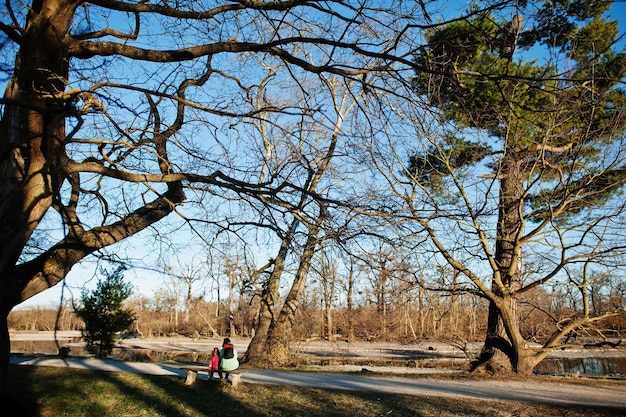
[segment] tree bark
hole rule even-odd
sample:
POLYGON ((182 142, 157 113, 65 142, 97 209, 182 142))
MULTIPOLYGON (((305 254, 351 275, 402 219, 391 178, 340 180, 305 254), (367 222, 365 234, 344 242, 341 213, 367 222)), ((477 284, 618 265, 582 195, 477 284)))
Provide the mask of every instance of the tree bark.
MULTIPOLYGON (((185 199, 181 181, 169 182, 167 192, 130 213, 115 223, 86 230, 74 210, 80 191, 79 170, 85 165, 71 161, 66 152, 66 118, 71 114, 77 114, 74 101, 76 97, 66 92, 69 75, 70 54, 67 49, 72 40, 69 32, 76 8, 81 2, 52 0, 34 1, 22 33, 13 75, 5 91, 5 108, 0 121, 0 212, 0 239, 3 243, 0 249, 0 307, 5 333, 7 316, 15 305, 59 283, 76 263, 98 250, 122 240, 142 230, 171 213, 185 199), (51 209, 53 202, 66 223, 68 231, 63 239, 46 251, 26 262, 18 263, 25 246, 47 212, 51 209), (74 193, 68 200, 59 196, 64 183, 69 183, 74 193)), ((160 135, 154 141, 163 176, 170 168, 165 148, 165 141, 174 131, 160 135)), ((9 336, 0 338, 0 379, 5 380, 10 350, 9 336)))
POLYGON ((29 17, 30 23, 23 34, 12 78, 6 88, 4 98, 7 102, 0 123, 0 217, 0 298, 0 377, 3 395, 6 381, 10 352, 7 318, 10 311, 20 300, 20 296, 34 274, 26 272, 20 276, 15 267, 26 244, 52 204, 53 199, 61 185, 61 176, 54 170, 60 168, 65 136, 65 123, 62 114, 64 103, 47 92, 64 92, 68 77, 68 62, 63 44, 57 40, 67 34, 77 2, 42 1, 33 2, 29 17))
POLYGON ((6 383, 10 358, 10 341, 8 325, 8 316, 10 308, 8 312, 4 307, 0 316, 0 388, 0 408, 5 399, 4 394, 6 391, 6 383))
POLYGON ((519 363, 520 349, 525 343, 519 334, 518 311, 518 302, 516 298, 516 291, 520 288, 521 278, 521 247, 519 240, 523 234, 523 220, 521 216, 524 196, 522 167, 523 159, 520 152, 514 152, 510 150, 501 161, 499 207, 497 228, 496 251, 495 257, 498 268, 494 273, 492 284, 493 299, 490 300, 486 335, 484 346, 478 359, 473 365, 474 369, 482 366, 486 366, 493 371, 513 370, 517 372, 519 363))
POLYGON ((278 255, 274 261, 274 267, 267 281, 264 286, 261 298, 257 325, 255 329, 255 333, 246 351, 244 362, 260 364, 265 355, 268 341, 268 337, 274 324, 275 316, 276 304, 279 297, 279 290, 280 280, 285 267, 285 263, 289 248, 289 240, 283 239, 278 255))
POLYGON ((316 226, 310 230, 299 264, 294 281, 282 307, 275 324, 268 335, 267 349, 271 360, 277 364, 286 362, 288 358, 289 347, 291 342, 290 336, 296 316, 300 301, 305 288, 306 282, 312 259, 315 253, 319 240, 318 236, 320 227, 316 226))

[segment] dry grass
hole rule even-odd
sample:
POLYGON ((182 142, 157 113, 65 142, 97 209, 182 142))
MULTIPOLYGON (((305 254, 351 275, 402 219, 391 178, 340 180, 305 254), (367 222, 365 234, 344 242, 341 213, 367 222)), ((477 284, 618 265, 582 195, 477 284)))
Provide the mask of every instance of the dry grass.
POLYGON ((243 383, 234 388, 229 385, 200 381, 192 387, 184 386, 182 378, 140 375, 128 373, 110 373, 62 368, 10 366, 8 384, 9 394, 3 404, 0 415, 4 417, 75 417, 79 416, 100 417, 132 417, 136 416, 157 417, 226 416, 305 416, 309 417, 348 416, 409 416, 413 417, 428 416, 493 416, 501 417, 524 416, 565 416, 574 417, 623 416, 623 411, 607 409, 571 408, 515 402, 421 397, 348 391, 332 391, 321 389, 243 383))

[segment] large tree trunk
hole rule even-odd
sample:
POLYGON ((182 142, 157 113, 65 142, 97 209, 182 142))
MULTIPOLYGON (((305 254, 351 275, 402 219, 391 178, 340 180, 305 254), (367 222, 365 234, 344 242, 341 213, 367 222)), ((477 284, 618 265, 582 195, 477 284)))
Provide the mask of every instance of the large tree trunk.
POLYGON ((24 246, 51 205, 53 196, 61 188, 63 177, 60 168, 63 162, 65 137, 65 124, 66 102, 63 97, 69 75, 69 64, 64 44, 60 41, 67 35, 77 3, 52 1, 35 2, 29 14, 29 23, 21 44, 13 76, 6 89, 4 97, 7 102, 0 126, 0 220, 0 238, 3 243, 0 253, 0 271, 13 266, 21 254, 24 246))
POLYGON ((4 395, 6 387, 6 383, 10 358, 10 342, 7 318, 8 318, 8 311, 7 313, 3 307, 2 314, 0 316, 0 388, 0 408, 2 408, 2 404, 5 400, 4 395))
POLYGON ((294 281, 289 293, 286 298, 277 320, 267 338, 267 345, 268 353, 272 361, 278 364, 286 362, 289 357, 289 349, 291 341, 290 337, 298 308, 305 286, 312 259, 315 253, 317 245, 319 241, 318 235, 320 228, 315 226, 314 230, 310 230, 299 264, 294 281))
POLYGON ((23 249, 51 205, 53 197, 61 186, 62 178, 58 169, 62 161, 65 133, 65 122, 62 116, 65 104, 56 94, 65 91, 68 75, 68 63, 63 43, 59 41, 67 35, 77 2, 43 1, 34 1, 28 17, 29 22, 23 36, 12 79, 8 84, 4 96, 6 103, 0 124, 0 237, 0 313, 1 317, 0 332, 0 379, 4 393, 10 350, 7 320, 8 313, 20 300, 20 295, 33 275, 15 275, 15 266, 22 254, 23 249))
MULTIPOLYGON (((11 309, 21 302, 59 283, 76 263, 98 250, 118 242, 142 230, 171 213, 176 205, 185 200, 181 182, 168 183, 168 191, 114 223, 86 230, 75 211, 75 204, 80 192, 79 175, 83 165, 70 159, 65 152, 66 136, 66 118, 75 112, 75 95, 66 92, 69 73, 70 56, 66 48, 69 32, 75 9, 81 2, 53 0, 36 0, 29 11, 12 78, 5 91, 5 106, 0 123, 0 254, 0 314, 2 318, 0 342, 0 381, 5 382, 10 349, 6 320, 11 309), (68 230, 66 236, 51 248, 26 262, 18 263, 25 247, 55 198, 68 230), (58 195, 65 181, 75 190, 69 202, 58 195)), ((154 141, 162 174, 170 173, 165 141, 176 129, 166 132, 157 132, 154 141)), ((182 121, 182 110, 178 113, 182 121)))
MULTIPOLYGON (((501 161, 499 207, 499 214, 497 228, 496 253, 496 261, 499 267, 493 274, 492 289, 494 296, 490 301, 488 315, 488 323, 485 341, 482 351, 472 368, 486 367, 490 370, 496 372, 507 370, 520 371, 520 349, 524 349, 525 343, 519 332, 518 313, 518 303, 515 292, 520 288, 521 278, 521 245, 519 241, 522 236, 524 227, 522 218, 524 189, 522 169, 523 159, 520 153, 512 152, 507 153, 501 161)), ((524 358, 528 355, 523 353, 524 358)), ((524 367, 528 366, 525 362, 524 367)))
POLYGON ((274 267, 266 283, 265 283, 261 297, 257 325, 255 329, 255 333, 246 351, 244 362, 258 363, 265 358, 267 346, 267 340, 275 321, 276 307, 277 301, 279 297, 279 289, 280 281, 285 265, 286 258, 289 250, 289 240, 283 239, 279 253, 274 262, 274 267))

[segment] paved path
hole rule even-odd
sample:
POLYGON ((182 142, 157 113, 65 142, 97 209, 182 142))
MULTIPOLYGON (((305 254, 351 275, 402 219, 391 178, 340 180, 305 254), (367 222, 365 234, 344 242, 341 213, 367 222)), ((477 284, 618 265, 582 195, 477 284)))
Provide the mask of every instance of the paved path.
MULTIPOLYGON (((608 407, 626 410, 626 385, 583 385, 567 383, 543 383, 512 381, 478 380, 464 381, 428 378, 424 379, 395 376, 356 375, 350 374, 246 369, 242 371, 241 381, 249 383, 270 384, 278 384, 329 389, 338 389, 407 394, 412 395, 505 400, 542 403, 565 406, 575 406, 608 407)), ((55 358, 11 357, 11 363, 22 365, 55 366, 115 372, 132 372, 155 375, 184 376, 185 372, 173 365, 138 362, 125 362, 113 360, 100 360, 92 358, 55 358)), ((207 373, 200 373, 199 379, 207 379, 207 373)))

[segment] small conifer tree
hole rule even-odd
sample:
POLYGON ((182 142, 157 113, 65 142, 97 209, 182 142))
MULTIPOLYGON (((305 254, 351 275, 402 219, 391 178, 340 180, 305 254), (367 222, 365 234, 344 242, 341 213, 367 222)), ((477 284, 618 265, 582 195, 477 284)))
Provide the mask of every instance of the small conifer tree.
POLYGON ((112 272, 101 270, 104 278, 99 281, 95 290, 91 292, 83 290, 79 306, 75 308, 75 314, 84 321, 83 337, 86 342, 86 350, 99 358, 105 357, 111 353, 120 332, 128 329, 135 319, 132 310, 123 308, 124 301, 132 294, 132 285, 123 281, 123 266, 112 272))

